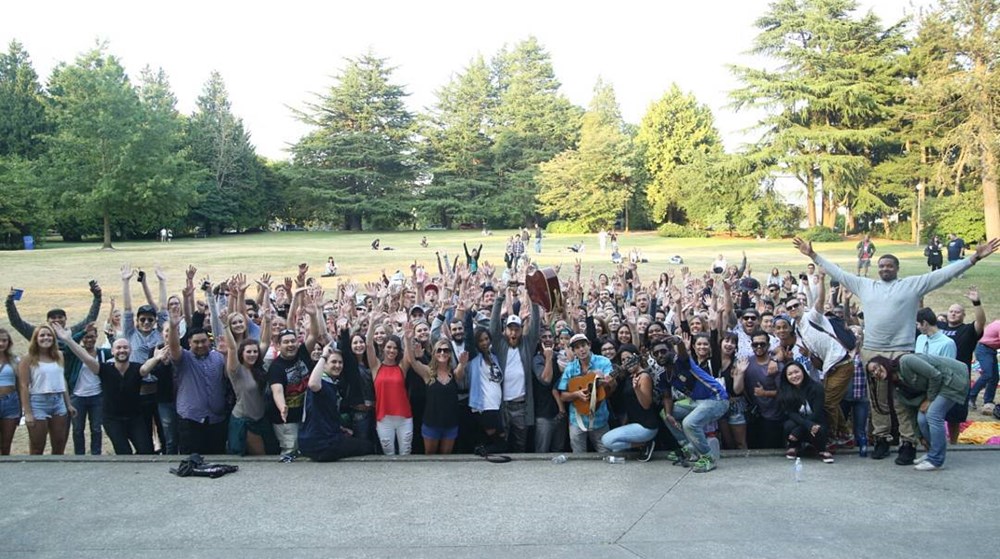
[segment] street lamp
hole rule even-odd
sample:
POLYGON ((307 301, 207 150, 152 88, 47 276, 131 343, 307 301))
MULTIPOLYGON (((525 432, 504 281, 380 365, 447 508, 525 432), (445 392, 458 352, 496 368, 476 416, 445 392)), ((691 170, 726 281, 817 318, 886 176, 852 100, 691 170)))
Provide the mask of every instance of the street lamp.
POLYGON ((917 246, 921 246, 921 194, 923 187, 923 183, 919 183, 915 186, 916 200, 916 213, 915 217, 916 231, 916 237, 915 242, 917 246))

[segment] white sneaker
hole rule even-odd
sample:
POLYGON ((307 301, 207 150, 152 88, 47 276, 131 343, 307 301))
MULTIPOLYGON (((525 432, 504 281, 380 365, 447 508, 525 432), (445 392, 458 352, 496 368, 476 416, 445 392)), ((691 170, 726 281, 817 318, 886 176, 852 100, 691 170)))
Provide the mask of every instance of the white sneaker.
POLYGON ((935 471, 939 470, 943 468, 943 466, 936 466, 928 461, 924 461, 915 465, 914 469, 918 471, 935 471))
POLYGON ((918 464, 922 463, 926 461, 928 456, 927 454, 924 454, 915 460, 914 464, 918 464))
POLYGON ((981 413, 986 416, 990 416, 993 415, 995 404, 993 403, 987 403, 982 406, 981 413))

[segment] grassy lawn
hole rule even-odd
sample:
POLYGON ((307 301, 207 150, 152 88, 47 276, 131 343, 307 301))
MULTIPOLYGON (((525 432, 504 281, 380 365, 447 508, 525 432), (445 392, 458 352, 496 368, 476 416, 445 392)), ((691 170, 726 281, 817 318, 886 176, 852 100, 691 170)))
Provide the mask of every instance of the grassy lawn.
MULTIPOLYGON (((477 231, 432 231, 397 233, 289 232, 229 236, 206 239, 177 239, 168 244, 146 241, 117 243, 116 250, 102 251, 95 244, 54 244, 32 251, 0 252, 0 287, 19 287, 26 291, 18 306, 24 319, 39 324, 50 307, 66 308, 71 322, 80 319, 89 307, 88 280, 97 278, 108 296, 120 296, 119 266, 126 261, 151 273, 157 264, 167 272, 169 292, 179 292, 183 279, 183 270, 189 263, 216 280, 241 271, 256 277, 266 271, 277 277, 294 274, 298 262, 309 262, 311 275, 319 276, 328 255, 336 258, 341 278, 375 279, 383 269, 389 274, 400 268, 405 271, 414 260, 424 263, 430 270, 436 270, 435 250, 453 257, 462 255, 462 241, 474 247, 483 242, 483 259, 502 267, 504 247, 510 231, 498 231, 486 238, 477 231), (371 251, 370 242, 377 236, 395 251, 371 251), (421 248, 420 237, 426 233, 430 248, 421 248)), ((671 255, 680 255, 692 270, 706 270, 719 253, 736 264, 745 250, 755 276, 762 280, 773 266, 799 273, 808 261, 792 248, 790 240, 766 241, 721 238, 701 239, 667 239, 645 232, 618 236, 623 256, 633 247, 639 248, 650 263, 640 267, 640 278, 651 282, 661 271, 679 267, 668 262, 671 255)), ((974 267, 970 272, 928 296, 925 303, 941 313, 955 301, 967 302, 962 295, 970 285, 979 286, 989 321, 1000 316, 1000 256, 994 256, 974 267)), ((544 238, 542 254, 535 259, 543 266, 562 263, 569 267, 577 256, 583 260, 584 271, 607 272, 614 270, 608 253, 600 253, 596 235, 557 235, 544 238), (567 247, 582 242, 586 250, 580 255, 573 254, 567 247)), ((927 272, 921 246, 877 239, 878 255, 890 252, 901 258, 901 276, 927 272)), ((848 269, 854 269, 856 240, 816 244, 817 251, 848 269)), ((329 288, 335 287, 339 278, 323 278, 322 283, 329 288)), ((9 327, 5 311, 0 308, 0 327, 9 327)), ((23 353, 27 347, 23 340, 16 340, 16 352, 23 353)), ((133 287, 133 296, 141 296, 141 291, 133 287)))

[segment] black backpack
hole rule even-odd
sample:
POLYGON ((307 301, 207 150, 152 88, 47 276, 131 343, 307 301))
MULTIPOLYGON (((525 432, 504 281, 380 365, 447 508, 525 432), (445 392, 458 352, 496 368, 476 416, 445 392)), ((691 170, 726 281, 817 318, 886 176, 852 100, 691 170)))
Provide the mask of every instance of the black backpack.
POLYGON ((853 351, 857 345, 857 338, 853 332, 848 328, 843 319, 835 316, 827 317, 833 329, 836 336, 848 351, 853 351))

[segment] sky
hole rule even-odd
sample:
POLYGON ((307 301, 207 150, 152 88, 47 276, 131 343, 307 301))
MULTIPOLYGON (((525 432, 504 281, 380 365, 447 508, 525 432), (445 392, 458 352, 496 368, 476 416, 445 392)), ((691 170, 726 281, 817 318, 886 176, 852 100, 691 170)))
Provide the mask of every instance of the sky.
MULTIPOLYGON (((764 62, 746 55, 757 32, 753 22, 767 10, 768 0, 620 1, 614 3, 510 0, 491 3, 449 0, 353 2, 286 0, 282 2, 211 0, 192 1, 52 0, 44 2, 15 2, 5 6, 0 31, 3 48, 14 38, 23 44, 44 84, 56 64, 71 61, 103 40, 134 77, 143 66, 162 67, 168 75, 181 112, 190 113, 212 70, 220 71, 227 86, 234 113, 243 119, 258 153, 272 159, 287 159, 287 149, 308 130, 291 113, 333 86, 347 59, 372 51, 395 67, 392 79, 409 93, 408 108, 419 112, 434 104, 435 92, 479 55, 489 59, 506 45, 511 46, 533 35, 548 52, 563 93, 575 104, 586 107, 599 77, 613 86, 625 120, 637 124, 650 106, 674 83, 712 109, 728 151, 756 138, 744 132, 759 115, 729 111, 727 93, 740 85, 731 76, 727 64, 759 66, 764 62)), ((887 24, 915 11, 910 0, 860 0, 861 10, 872 9, 887 24)))

